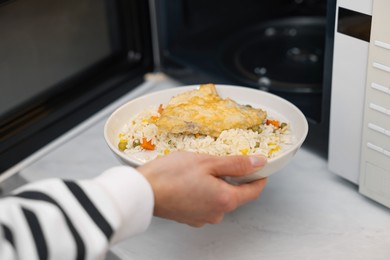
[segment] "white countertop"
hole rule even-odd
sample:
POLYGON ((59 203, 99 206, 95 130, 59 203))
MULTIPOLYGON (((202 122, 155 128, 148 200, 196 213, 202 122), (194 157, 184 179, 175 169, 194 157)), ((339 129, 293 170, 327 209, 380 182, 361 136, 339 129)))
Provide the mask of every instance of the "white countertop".
MULTIPOLYGON (((390 260, 390 209, 380 205, 359 194, 356 186, 336 176, 328 170, 326 160, 303 148, 296 155, 290 164, 279 172, 271 176, 260 198, 226 215, 224 221, 217 225, 207 225, 202 228, 194 228, 168 220, 153 218, 150 228, 143 234, 131 238, 115 246, 111 251, 121 259, 238 259, 243 260, 256 259, 287 260, 294 259, 319 259, 390 260)), ((21 171, 20 175, 29 181, 50 177, 73 178, 87 178, 95 176, 108 168, 120 164, 110 151, 103 138, 103 126, 106 119, 113 109, 125 101, 143 93, 138 90, 132 92, 76 129, 45 155, 21 171)), ((163 85, 148 85, 141 88, 148 91, 169 87, 173 83, 163 85)))

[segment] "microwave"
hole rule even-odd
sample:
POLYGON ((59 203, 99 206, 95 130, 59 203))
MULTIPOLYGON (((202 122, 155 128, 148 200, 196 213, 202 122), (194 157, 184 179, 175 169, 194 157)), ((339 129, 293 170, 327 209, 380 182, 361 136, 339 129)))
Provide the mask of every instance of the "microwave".
MULTIPOLYGON (((341 169, 348 168, 348 174, 362 175, 355 161, 341 158, 355 152, 360 154, 354 145, 345 147, 349 152, 340 152, 337 146, 338 133, 345 133, 346 129, 336 120, 348 110, 344 108, 339 114, 338 100, 345 97, 336 93, 344 86, 336 81, 343 78, 343 42, 339 40, 339 34, 355 39, 354 30, 362 24, 354 23, 341 30, 340 22, 360 12, 366 14, 370 22, 371 12, 359 7, 372 5, 370 1, 302 0, 273 0, 259 1, 251 0, 199 1, 183 0, 85 0, 53 1, 2 0, 0 4, 0 31, 4 38, 0 43, 0 83, 2 90, 0 97, 0 177, 8 175, 15 170, 15 166, 87 118, 125 94, 136 89, 145 79, 145 74, 152 72, 161 72, 185 85, 207 83, 238 85, 270 92, 286 99, 297 106, 305 115, 309 123, 309 131, 304 147, 329 160, 330 169, 337 174, 352 181, 341 169), (337 166, 339 161, 345 161, 341 168, 337 166), (348 7, 356 2, 359 8, 348 7)), ((358 51, 347 58, 367 60, 368 41, 358 39, 359 43, 365 45, 365 52, 358 51)), ((363 104, 363 96, 357 97, 355 92, 350 92, 348 102, 363 104)), ((354 130, 362 127, 351 121, 346 120, 354 130)), ((367 73, 359 70, 358 75, 363 79, 367 73)), ((352 132, 362 137, 363 133, 352 132)), ((359 116, 362 121, 363 115, 362 110, 359 116)), ((380 127, 387 129, 384 125, 376 124, 380 127)))

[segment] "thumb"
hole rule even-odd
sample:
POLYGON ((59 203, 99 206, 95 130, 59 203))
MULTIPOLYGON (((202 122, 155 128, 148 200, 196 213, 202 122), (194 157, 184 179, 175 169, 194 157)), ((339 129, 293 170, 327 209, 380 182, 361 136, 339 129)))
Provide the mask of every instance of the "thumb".
POLYGON ((262 168, 267 162, 267 158, 262 155, 254 155, 252 156, 222 156, 217 160, 213 161, 214 175, 217 176, 228 176, 235 177, 244 176, 254 172, 255 171, 262 168))

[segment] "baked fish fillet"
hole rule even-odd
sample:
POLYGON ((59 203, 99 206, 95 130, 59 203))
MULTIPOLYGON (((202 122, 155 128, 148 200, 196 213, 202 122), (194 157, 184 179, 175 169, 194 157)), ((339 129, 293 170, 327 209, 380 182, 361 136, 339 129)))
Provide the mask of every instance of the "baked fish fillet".
POLYGON ((217 92, 214 84, 205 84, 194 90, 181 93, 173 97, 163 110, 156 124, 161 132, 180 134, 196 134, 209 135, 213 137, 218 137, 222 131, 235 128, 246 129, 262 124, 266 117, 266 112, 260 109, 256 109, 248 106, 238 104, 230 98, 222 99, 217 92))

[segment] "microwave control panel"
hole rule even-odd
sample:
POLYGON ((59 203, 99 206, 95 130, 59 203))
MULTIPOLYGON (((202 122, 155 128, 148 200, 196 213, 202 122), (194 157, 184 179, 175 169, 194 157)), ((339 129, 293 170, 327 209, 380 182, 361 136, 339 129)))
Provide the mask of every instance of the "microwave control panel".
POLYGON ((363 121, 362 132, 361 163, 360 168, 359 191, 363 194, 384 205, 390 208, 390 33, 388 26, 390 23, 390 16, 387 14, 390 9, 390 0, 373 0, 371 35, 367 68, 367 80, 365 92, 364 117, 363 121))

